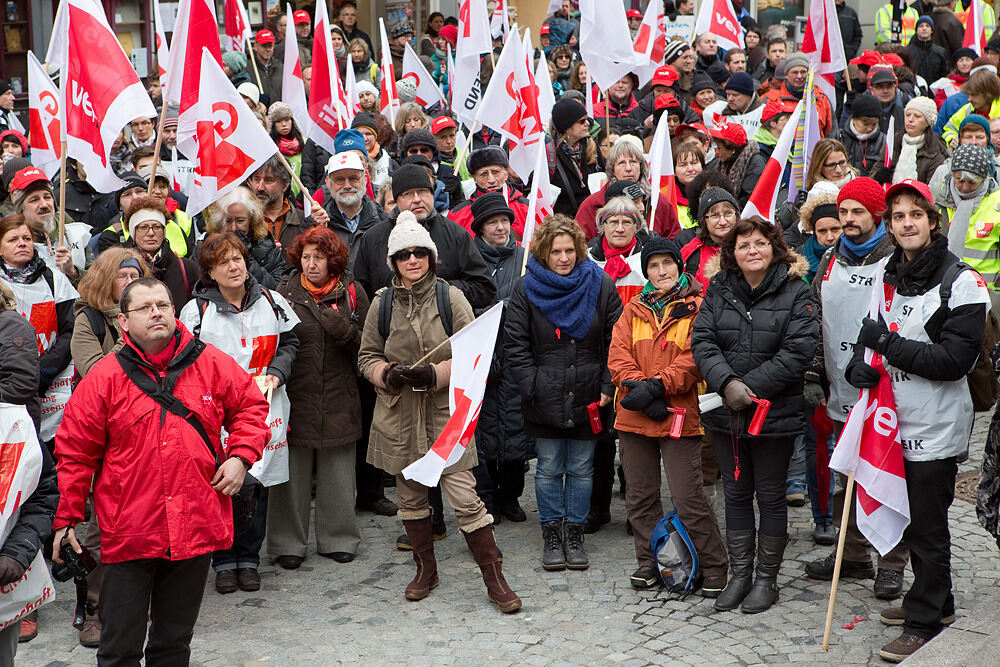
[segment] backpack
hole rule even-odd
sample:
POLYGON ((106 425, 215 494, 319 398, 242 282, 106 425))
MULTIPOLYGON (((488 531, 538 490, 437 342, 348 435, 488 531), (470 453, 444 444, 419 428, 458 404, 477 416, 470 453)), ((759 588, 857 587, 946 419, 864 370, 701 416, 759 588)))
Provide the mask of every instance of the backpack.
POLYGON ((681 594, 681 599, 698 589, 702 580, 698 555, 688 532, 675 511, 671 511, 657 522, 651 534, 650 542, 656 564, 655 566, 661 583, 671 592, 681 594))
MULTIPOLYGON (((967 381, 975 412, 984 411, 992 408, 1000 396, 1000 383, 991 358, 991 353, 1000 341, 1000 319, 989 309, 985 325, 985 331, 978 358, 972 369, 967 375, 967 381)), ((940 287, 941 307, 947 311, 953 283, 962 271, 974 269, 964 262, 958 261, 945 270, 940 287)))
MULTIPOLYGON (((453 333, 452 310, 448 283, 440 280, 435 285, 438 312, 446 335, 450 338, 453 333)), ((389 334, 392 314, 392 305, 395 288, 391 285, 380 291, 381 296, 378 319, 378 330, 383 340, 387 340, 389 334)))
MULTIPOLYGON (((87 305, 82 311, 87 318, 92 330, 102 347, 107 336, 108 330, 105 318, 101 312, 91 306, 87 305)), ((78 367, 75 367, 74 373, 71 382, 71 391, 75 390, 82 378, 78 367)), ((114 341, 117 345, 118 339, 118 331, 115 329, 110 329, 114 341)))

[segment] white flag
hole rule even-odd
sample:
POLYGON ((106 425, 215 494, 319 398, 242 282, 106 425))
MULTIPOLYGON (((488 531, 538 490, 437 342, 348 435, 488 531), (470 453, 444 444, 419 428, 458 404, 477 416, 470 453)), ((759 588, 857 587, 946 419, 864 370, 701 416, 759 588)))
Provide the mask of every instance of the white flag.
POLYGON ((552 196, 545 143, 541 142, 536 146, 535 165, 533 172, 532 185, 529 197, 529 206, 522 235, 521 245, 527 249, 530 245, 535 229, 554 213, 553 206, 554 197, 552 196))
POLYGON ((303 137, 309 137, 311 124, 305 87, 299 55, 298 46, 294 25, 291 4, 286 9, 287 21, 284 48, 282 88, 282 99, 289 107, 303 137))
POLYGON ((443 97, 440 90, 409 43, 405 43, 402 64, 402 73, 400 79, 411 78, 416 86, 415 102, 426 109, 436 103, 443 104, 443 97))
POLYGON ((32 164, 42 170, 51 180, 61 166, 62 117, 60 92, 43 67, 38 61, 33 52, 29 51, 27 55, 28 63, 29 121, 31 130, 28 134, 30 142, 32 164))
POLYGON ((580 23, 580 53, 587 66, 588 73, 598 85, 600 89, 605 91, 624 76, 632 71, 637 63, 631 35, 629 31, 623 3, 605 0, 581 0, 580 5, 581 16, 580 23))
POLYGON ((492 51, 492 44, 485 0, 461 0, 459 8, 459 26, 455 57, 454 80, 454 89, 452 93, 452 107, 458 119, 471 128, 482 101, 483 93, 480 78, 480 55, 492 51))
POLYGON ((664 22, 663 2, 651 1, 647 8, 642 22, 633 43, 633 48, 636 55, 636 66, 634 70, 639 79, 639 85, 644 86, 650 82, 655 72, 663 63, 665 54, 666 38, 664 22))
POLYGON ((155 51, 157 64, 157 68, 161 89, 167 85, 167 72, 166 67, 169 61, 169 49, 165 34, 162 15, 160 11, 159 0, 152 0, 153 18, 155 38, 155 51))

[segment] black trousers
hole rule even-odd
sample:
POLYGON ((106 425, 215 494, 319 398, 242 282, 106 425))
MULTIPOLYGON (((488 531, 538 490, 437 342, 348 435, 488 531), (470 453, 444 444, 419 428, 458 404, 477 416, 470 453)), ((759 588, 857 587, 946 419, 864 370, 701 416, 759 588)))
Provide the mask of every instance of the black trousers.
POLYGON ((755 496, 760 515, 759 532, 768 536, 781 537, 787 535, 787 502, 785 496, 785 484, 795 438, 791 437, 775 438, 756 438, 744 435, 735 443, 729 432, 712 431, 711 435, 723 480, 727 530, 753 530, 756 526, 753 504, 755 496), (740 474, 737 480, 735 474, 735 462, 738 455, 740 474))
POLYGON ((614 462, 617 451, 616 442, 619 433, 613 428, 615 416, 612 402, 599 410, 604 429, 595 443, 594 458, 593 481, 590 504, 590 514, 609 514, 615 476, 615 467, 614 462))
POLYGON ((911 520, 902 537, 910 551, 910 560, 915 580, 902 602, 905 613, 904 631, 928 640, 939 632, 941 618, 954 613, 950 564, 950 534, 948 522, 948 510, 953 501, 957 470, 956 458, 927 461, 904 461, 911 520))
POLYGON ((145 664, 154 667, 186 667, 190 660, 190 644, 202 601, 210 560, 210 553, 186 560, 142 559, 118 563, 106 564, 101 587, 99 614, 103 626, 97 660, 100 667, 137 667, 142 659, 147 623, 149 619, 149 638, 145 648, 145 664))
POLYGON ((376 394, 374 386, 364 378, 359 378, 358 383, 362 422, 362 434, 361 439, 357 441, 356 454, 356 491, 358 503, 372 503, 380 499, 384 498, 383 475, 382 471, 366 462, 371 427, 376 401, 376 394))

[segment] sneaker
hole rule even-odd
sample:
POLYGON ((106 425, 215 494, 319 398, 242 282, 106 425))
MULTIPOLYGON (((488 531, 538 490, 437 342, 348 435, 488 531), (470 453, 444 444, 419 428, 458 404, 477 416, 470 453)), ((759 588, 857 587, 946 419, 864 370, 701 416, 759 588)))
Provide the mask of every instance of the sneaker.
POLYGON ((798 492, 794 492, 786 494, 786 500, 787 504, 791 507, 803 507, 805 504, 805 497, 804 493, 798 492))
POLYGON ((828 546, 834 544, 836 540, 837 532, 831 523, 827 522, 822 522, 815 525, 812 535, 812 538, 815 544, 828 546))
POLYGON ((630 575, 630 583, 632 587, 638 590, 643 590, 651 588, 655 586, 659 583, 659 576, 654 566, 646 565, 640 567, 630 575))
POLYGON ((702 582, 701 593, 702 597, 711 599, 718 598, 724 588, 726 587, 728 580, 725 574, 720 576, 705 576, 702 582))
POLYGON ((880 657, 891 662, 900 662, 910 656, 925 644, 929 640, 904 632, 896 639, 883 646, 879 652, 880 657))
POLYGON ((223 594, 228 594, 236 591, 238 587, 236 569, 217 571, 215 581, 215 588, 218 593, 223 594))
MULTIPOLYGON (((859 562, 843 560, 841 564, 840 578, 871 579, 875 577, 875 569, 870 561, 859 562)), ((834 553, 823 559, 813 561, 807 564, 804 569, 806 574, 812 578, 822 580, 832 580, 836 558, 834 553)))
MULTIPOLYGON (((889 626, 900 626, 904 624, 905 620, 905 613, 903 607, 889 607, 882 611, 879 618, 882 623, 889 626)), ((945 626, 950 625, 956 620, 956 615, 952 613, 941 618, 940 623, 945 626)))
POLYGON ((88 648, 95 648, 99 647, 102 628, 101 622, 96 613, 87 613, 85 617, 83 628, 79 632, 79 644, 88 648))
POLYGON ((897 598, 902 594, 903 580, 903 573, 888 569, 882 568, 878 568, 874 585, 874 594, 877 599, 890 600, 897 598))
POLYGON ((29 616, 22 619, 18 639, 18 643, 26 643, 38 636, 37 612, 33 612, 29 616))

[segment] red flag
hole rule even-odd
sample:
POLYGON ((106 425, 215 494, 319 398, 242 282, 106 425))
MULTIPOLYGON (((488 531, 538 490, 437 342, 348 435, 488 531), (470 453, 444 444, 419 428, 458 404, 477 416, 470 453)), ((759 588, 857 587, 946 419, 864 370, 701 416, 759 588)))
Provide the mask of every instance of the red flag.
POLYGON ((115 174, 110 165, 111 148, 124 126, 137 117, 154 117, 156 112, 148 95, 109 24, 102 6, 94 0, 65 0, 59 7, 54 23, 47 61, 60 71, 68 157, 78 160, 86 171, 88 182, 100 192, 111 192, 124 184, 115 174))
POLYGON ((29 134, 32 164, 40 169, 51 179, 59 169, 61 163, 62 117, 60 92, 37 59, 32 51, 28 51, 29 134))
POLYGON ((382 76, 380 93, 381 113, 387 117, 394 123, 396 112, 399 108, 400 104, 396 87, 396 75, 383 19, 379 18, 381 46, 381 64, 382 76))
POLYGON ((810 6, 806 27, 803 36, 802 53, 806 54, 817 75, 816 83, 830 101, 835 99, 834 75, 847 69, 848 65, 835 4, 834 0, 814 0, 810 6))
POLYGON ((774 223, 774 210, 785 166, 788 161, 798 124, 804 110, 804 103, 801 99, 796 105, 791 117, 786 124, 744 209, 740 217, 745 218, 758 215, 774 223))
POLYGON ((665 53, 666 41, 663 6, 662 2, 650 2, 647 8, 642 22, 633 43, 633 48, 636 54, 637 64, 633 71, 638 75, 640 86, 644 86, 651 81, 656 69, 662 65, 665 53))
POLYGON ((170 53, 170 60, 166 68, 168 79, 167 84, 163 89, 163 98, 166 103, 178 106, 181 114, 198 101, 201 78, 202 49, 207 48, 218 64, 222 66, 221 53, 214 3, 204 0, 180 0, 170 53))
POLYGON ((246 44, 252 37, 249 18, 242 0, 225 0, 224 8, 225 16, 225 32, 228 43, 227 50, 243 52, 246 44))
POLYGON ((983 23, 983 8, 981 0, 971 0, 967 14, 966 27, 963 40, 963 47, 969 47, 973 49, 980 55, 984 53, 987 41, 987 37, 985 27, 983 23))
POLYGON ((341 127, 340 100, 337 83, 339 74, 330 36, 330 25, 325 2, 318 2, 315 10, 312 65, 312 74, 309 97, 309 115, 311 122, 309 138, 331 154, 335 152, 334 137, 341 127))
POLYGON ((709 33, 716 35, 718 40, 718 46, 725 50, 745 47, 742 29, 730 0, 703 0, 696 20, 695 33, 699 35, 709 33))
POLYGON ((193 178, 186 211, 193 216, 239 185, 277 151, 276 145, 242 99, 212 55, 204 48, 201 69, 203 91, 193 106, 179 116, 177 143, 179 149, 195 163, 193 178))

